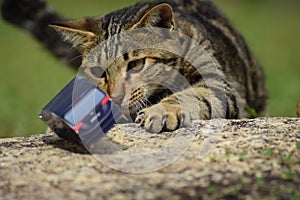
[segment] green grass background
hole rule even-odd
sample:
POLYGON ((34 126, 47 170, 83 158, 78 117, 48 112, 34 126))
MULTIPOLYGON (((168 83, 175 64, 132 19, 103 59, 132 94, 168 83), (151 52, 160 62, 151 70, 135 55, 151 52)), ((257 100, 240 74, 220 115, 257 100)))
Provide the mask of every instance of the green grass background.
MULTIPOLYGON (((244 36, 265 70, 270 98, 266 116, 295 116, 295 102, 300 99, 300 32, 300 1, 292 0, 223 0, 214 0, 230 18, 238 29, 244 36)), ((1 68, 0 77, 0 137, 8 137, 29 135, 43 133, 46 127, 37 117, 43 106, 72 79, 76 73, 57 61, 34 40, 29 35, 0 19, 0 64, 1 68)), ((135 0, 89 0, 85 1, 79 0, 49 0, 48 2, 58 11, 71 18, 79 18, 87 16, 103 15, 111 11, 133 4, 135 0)))

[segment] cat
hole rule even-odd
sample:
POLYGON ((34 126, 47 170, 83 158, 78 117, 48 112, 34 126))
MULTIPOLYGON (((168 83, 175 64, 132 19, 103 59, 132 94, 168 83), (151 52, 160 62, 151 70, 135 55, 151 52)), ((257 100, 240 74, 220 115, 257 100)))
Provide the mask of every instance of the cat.
POLYGON ((86 75, 96 83, 98 87, 110 95, 113 101, 123 108, 128 108, 129 115, 138 123, 148 131, 154 133, 165 131, 172 131, 185 126, 190 126, 193 120, 201 119, 224 118, 233 119, 245 117, 249 117, 248 109, 253 109, 260 114, 264 111, 267 99, 263 70, 254 57, 240 33, 235 29, 229 20, 216 6, 211 0, 185 0, 141 2, 133 6, 118 10, 104 16, 87 18, 69 21, 56 12, 42 0, 5 0, 2 4, 2 16, 7 20, 28 31, 47 47, 58 59, 73 60, 68 64, 77 69, 81 65, 86 75), (121 53, 127 44, 135 45, 136 41, 142 41, 131 51, 121 53), (108 58, 114 58, 105 67, 101 61, 108 58), (179 50, 184 52, 184 56, 173 53, 179 50), (159 48, 150 48, 154 42, 159 48), (72 58, 82 57, 81 61, 72 58), (60 40, 61 34, 65 40, 60 40))

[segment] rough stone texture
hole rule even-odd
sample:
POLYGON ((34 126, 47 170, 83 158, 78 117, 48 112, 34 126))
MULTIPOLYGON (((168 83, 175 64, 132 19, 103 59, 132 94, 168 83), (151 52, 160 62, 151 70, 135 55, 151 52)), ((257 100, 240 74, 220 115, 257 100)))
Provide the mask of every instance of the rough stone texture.
POLYGON ((0 199, 168 199, 227 199, 300 199, 300 119, 280 118, 264 119, 260 118, 251 120, 216 120, 195 122, 192 128, 181 129, 173 133, 167 133, 155 135, 144 132, 134 124, 120 125, 110 132, 105 140, 100 142, 100 150, 93 156, 82 147, 60 139, 53 133, 20 138, 0 139, 0 199), (113 142, 119 150, 112 149, 109 141, 113 142), (118 169, 111 169, 108 165, 118 169), (123 171, 136 172, 129 173, 123 171))

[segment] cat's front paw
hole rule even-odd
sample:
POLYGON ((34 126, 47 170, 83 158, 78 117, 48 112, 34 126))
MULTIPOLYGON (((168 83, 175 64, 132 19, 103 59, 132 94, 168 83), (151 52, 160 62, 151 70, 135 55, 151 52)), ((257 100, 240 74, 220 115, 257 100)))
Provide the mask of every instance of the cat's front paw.
POLYGON ((147 108, 146 108, 139 112, 137 117, 136 118, 135 122, 140 124, 141 126, 145 128, 146 131, 154 133, 158 133, 164 131, 172 131, 182 127, 190 126, 191 124, 190 116, 188 112, 184 111, 184 110, 180 105, 174 104, 176 105, 164 104, 160 103, 147 108))

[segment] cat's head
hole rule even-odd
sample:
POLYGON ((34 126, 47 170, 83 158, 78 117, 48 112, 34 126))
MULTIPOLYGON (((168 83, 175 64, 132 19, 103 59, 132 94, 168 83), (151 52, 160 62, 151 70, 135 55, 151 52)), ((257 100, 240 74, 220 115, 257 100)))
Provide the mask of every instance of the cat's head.
POLYGON ((145 107, 158 101, 171 91, 167 88, 173 85, 173 80, 177 78, 176 69, 178 65, 178 57, 176 53, 172 53, 165 48, 167 47, 179 45, 178 34, 174 33, 176 26, 174 19, 174 13, 171 5, 166 3, 152 4, 138 4, 135 6, 117 11, 103 17, 97 17, 60 23, 52 26, 63 34, 66 40, 72 42, 74 47, 78 49, 83 55, 82 67, 89 78, 96 82, 99 88, 108 93, 114 101, 123 107, 128 107, 132 114, 145 107))

